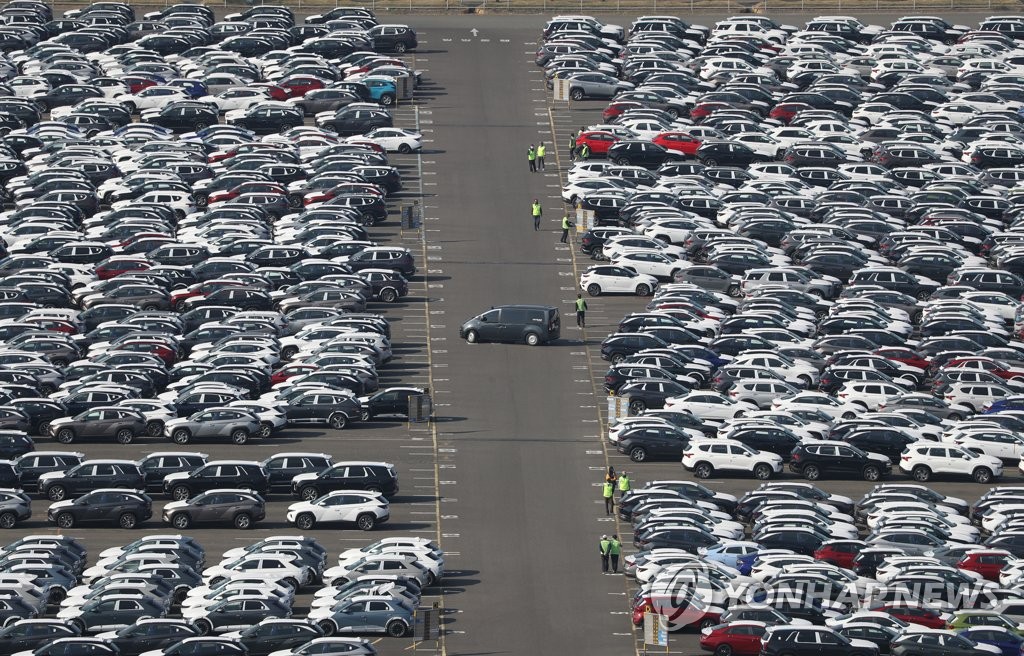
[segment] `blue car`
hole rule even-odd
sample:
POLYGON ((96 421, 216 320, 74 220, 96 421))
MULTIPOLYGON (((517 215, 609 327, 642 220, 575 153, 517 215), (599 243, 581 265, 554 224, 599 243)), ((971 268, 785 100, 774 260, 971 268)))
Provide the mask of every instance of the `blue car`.
POLYGON ((176 78, 168 81, 166 85, 180 88, 192 98, 199 98, 208 95, 208 89, 206 84, 200 80, 183 78, 176 78))
POLYGON ((763 548, 755 542, 739 541, 723 541, 723 542, 704 548, 700 548, 699 552, 704 559, 722 563, 732 568, 739 569, 739 563, 740 559, 748 555, 755 555, 763 548))
POLYGON ((1018 395, 1000 399, 994 402, 985 410, 983 414, 990 414, 1014 410, 1024 410, 1024 395, 1018 395))
POLYGON ((755 551, 739 557, 737 558, 735 567, 739 571, 741 575, 748 576, 750 575, 753 567, 756 563, 759 553, 755 551))
POLYGON ((1024 647, 1024 638, 1003 627, 985 626, 963 630, 958 633, 981 644, 991 645, 999 648, 1003 656, 1020 656, 1021 651, 1024 647))

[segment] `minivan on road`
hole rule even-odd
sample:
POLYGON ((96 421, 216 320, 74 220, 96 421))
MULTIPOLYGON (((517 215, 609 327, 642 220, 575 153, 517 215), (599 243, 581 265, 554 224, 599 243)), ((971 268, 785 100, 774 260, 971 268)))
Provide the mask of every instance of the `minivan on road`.
POLYGON ((558 339, 560 335, 560 318, 558 309, 551 306, 529 305, 509 305, 495 307, 465 322, 460 329, 460 337, 471 343, 482 341, 524 343, 532 346, 558 339))

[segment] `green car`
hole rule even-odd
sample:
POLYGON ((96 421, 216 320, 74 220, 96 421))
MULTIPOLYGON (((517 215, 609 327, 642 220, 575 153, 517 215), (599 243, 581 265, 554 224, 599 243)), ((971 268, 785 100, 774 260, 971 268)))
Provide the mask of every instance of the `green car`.
POLYGON ((1020 624, 1003 614, 988 610, 963 610, 955 613, 953 618, 948 624, 948 629, 956 631, 986 626, 994 626, 1004 628, 1019 635, 1024 636, 1024 624, 1020 624))

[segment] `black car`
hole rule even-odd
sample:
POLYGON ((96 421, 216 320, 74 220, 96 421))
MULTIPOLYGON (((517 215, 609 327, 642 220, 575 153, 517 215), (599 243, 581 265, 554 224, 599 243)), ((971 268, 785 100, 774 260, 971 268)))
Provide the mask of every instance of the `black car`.
POLYGON ((125 460, 87 460, 65 471, 52 471, 38 476, 38 491, 53 501, 61 501, 71 496, 78 496, 99 488, 121 488, 131 490, 144 489, 145 481, 142 472, 134 462, 125 460))
POLYGON ((803 476, 808 480, 816 480, 822 476, 848 477, 856 476, 868 481, 876 481, 892 472, 888 457, 872 454, 842 443, 821 442, 819 443, 800 444, 794 447, 791 453, 789 468, 792 472, 803 476))
POLYGON ((139 619, 132 624, 114 632, 99 634, 107 643, 117 647, 120 656, 138 656, 143 652, 158 649, 163 649, 184 639, 198 635, 198 631, 184 620, 155 618, 139 619))
POLYGON ((115 648, 100 639, 92 637, 67 637, 54 640, 39 647, 33 652, 33 656, 119 656, 115 648))
POLYGON ((188 132, 201 130, 218 123, 219 115, 216 109, 203 103, 192 101, 183 101, 168 104, 152 115, 146 114, 144 120, 149 123, 169 129, 175 132, 188 132))
POLYGON ((630 380, 620 387, 617 394, 626 399, 631 413, 636 414, 641 414, 648 409, 662 409, 667 398, 685 395, 692 389, 675 380, 659 378, 638 378, 630 380))
POLYGON ((885 456, 892 462, 898 462, 904 449, 916 440, 901 431, 882 428, 861 428, 854 431, 844 437, 844 441, 864 452, 875 453, 885 456))
POLYGON ((757 451, 765 451, 779 455, 784 460, 788 459, 794 447, 800 443, 800 439, 786 428, 777 427, 758 426, 743 428, 729 434, 729 439, 733 439, 757 451))
POLYGON ((403 53, 416 48, 418 44, 416 34, 413 29, 405 25, 387 24, 379 24, 368 30, 367 34, 372 40, 374 50, 381 52, 390 52, 403 53))
POLYGON ((380 493, 389 498, 397 494, 399 487, 397 476, 393 465, 381 462, 344 462, 335 464, 321 472, 301 474, 293 478, 291 488, 293 496, 305 500, 312 500, 334 491, 354 489, 380 493))
POLYGON ((229 123, 248 129, 257 134, 271 134, 285 131, 296 126, 301 126, 304 122, 304 112, 300 109, 279 103, 272 104, 261 104, 255 105, 246 111, 244 115, 231 119, 229 123))
POLYGON ((666 162, 674 158, 668 150, 661 146, 648 141, 636 140, 620 140, 612 145, 607 152, 608 159, 619 165, 640 166, 651 169, 659 167, 666 162))
POLYGON ((289 424, 301 425, 303 424, 328 426, 336 430, 342 430, 351 422, 360 419, 362 415, 362 405, 356 397, 341 390, 312 390, 302 393, 282 407, 289 424))
POLYGON ((149 454, 136 462, 145 477, 145 490, 162 490, 164 478, 169 474, 191 471, 207 463, 208 459, 207 454, 186 452, 157 452, 149 454))
POLYGON ((31 437, 20 431, 14 430, 0 430, 0 459, 14 459, 29 453, 35 449, 34 442, 31 437))
POLYGON ((409 397, 427 394, 429 390, 413 387, 391 387, 378 392, 370 396, 360 399, 361 407, 361 420, 368 421, 379 416, 389 416, 408 417, 409 397))
POLYGON ((264 497, 269 492, 269 476, 260 463, 249 461, 219 460, 208 463, 189 472, 182 472, 166 475, 163 484, 163 491, 176 500, 186 500, 201 492, 205 492, 214 489, 249 489, 264 497))
POLYGON ((616 333, 605 339, 601 345, 601 358, 616 364, 644 349, 661 348, 669 348, 668 343, 656 336, 644 333, 616 333))
POLYGON ((102 488, 87 493, 72 501, 61 501, 51 504, 47 512, 47 519, 62 529, 68 529, 78 525, 95 523, 110 524, 126 529, 135 528, 140 523, 147 521, 152 515, 152 500, 143 493, 111 488, 102 488))
POLYGON ((271 456, 261 463, 269 475, 270 491, 290 491, 293 478, 299 474, 312 473, 318 473, 330 467, 333 463, 331 456, 321 453, 279 453, 271 456))
POLYGON ((346 136, 358 134, 364 134, 376 128, 393 126, 393 120, 390 113, 382 109, 368 107, 364 105, 349 105, 336 111, 333 116, 323 119, 317 118, 318 126, 335 132, 342 136, 346 136))
POLYGON ((299 619, 288 619, 268 618, 241 631, 237 639, 248 651, 249 656, 266 656, 274 651, 293 649, 316 638, 324 636, 323 630, 316 624, 307 620, 299 619))
POLYGON ((653 459, 659 459, 680 460, 684 451, 689 445, 688 434, 667 427, 651 426, 638 426, 623 431, 618 438, 617 450, 621 453, 626 454, 635 462, 641 462, 653 459))
POLYGON ((738 142, 706 140, 696 149, 696 157, 703 164, 707 166, 723 166, 744 168, 753 163, 770 161, 770 157, 757 153, 744 144, 738 142))
MULTIPOLYGON (((76 628, 63 621, 47 619, 29 619, 10 623, 0 630, 0 655, 7 656, 22 651, 31 651, 43 646, 60 638, 74 637, 80 635, 76 628)), ((121 656, 137 656, 135 655, 125 655, 121 656)))

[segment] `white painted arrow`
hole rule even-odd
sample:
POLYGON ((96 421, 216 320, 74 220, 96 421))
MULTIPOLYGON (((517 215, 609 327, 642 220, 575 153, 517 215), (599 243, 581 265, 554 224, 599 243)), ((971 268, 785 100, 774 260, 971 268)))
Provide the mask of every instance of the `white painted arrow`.
POLYGON ((470 31, 473 37, 476 37, 478 34, 478 29, 474 28, 470 30, 470 31))

